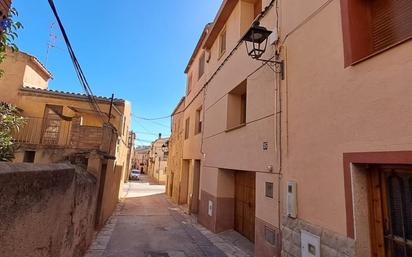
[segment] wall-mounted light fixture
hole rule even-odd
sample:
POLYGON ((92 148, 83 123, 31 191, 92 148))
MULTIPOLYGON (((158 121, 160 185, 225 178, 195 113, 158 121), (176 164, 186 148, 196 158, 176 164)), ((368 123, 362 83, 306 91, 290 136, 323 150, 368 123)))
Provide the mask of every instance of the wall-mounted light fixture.
POLYGON ((164 143, 162 146, 162 150, 164 153, 168 152, 168 142, 164 143))
POLYGON ((268 63, 275 64, 277 68, 277 72, 281 74, 282 81, 284 78, 284 60, 260 59, 265 52, 268 44, 268 39, 272 32, 266 28, 260 25, 259 21, 255 21, 246 33, 241 40, 245 42, 247 53, 249 56, 256 60, 262 61, 268 63))

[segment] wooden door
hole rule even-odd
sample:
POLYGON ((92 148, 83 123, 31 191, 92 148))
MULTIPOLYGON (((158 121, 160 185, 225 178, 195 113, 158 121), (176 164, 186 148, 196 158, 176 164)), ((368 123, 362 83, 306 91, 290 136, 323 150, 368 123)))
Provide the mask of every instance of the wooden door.
POLYGON ((239 172, 241 171, 235 173, 235 230, 237 231, 251 241, 254 242, 255 238, 255 172, 239 172))
POLYGON ((191 213, 198 214, 199 204, 199 200, 200 180, 200 173, 201 161, 199 160, 195 160, 194 165, 193 183, 192 196, 190 209, 191 213))
POLYGON ((370 168, 369 191, 369 198, 372 209, 370 213, 371 217, 371 230, 372 252, 373 256, 382 257, 412 257, 412 167, 404 166, 375 166, 370 168))

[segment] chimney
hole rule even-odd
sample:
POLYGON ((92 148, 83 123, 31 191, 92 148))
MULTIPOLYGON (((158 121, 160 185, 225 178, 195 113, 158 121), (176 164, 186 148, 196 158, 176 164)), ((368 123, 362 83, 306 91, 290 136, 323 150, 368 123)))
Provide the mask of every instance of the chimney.
POLYGON ((159 135, 159 139, 161 139, 162 134, 160 132, 159 135))

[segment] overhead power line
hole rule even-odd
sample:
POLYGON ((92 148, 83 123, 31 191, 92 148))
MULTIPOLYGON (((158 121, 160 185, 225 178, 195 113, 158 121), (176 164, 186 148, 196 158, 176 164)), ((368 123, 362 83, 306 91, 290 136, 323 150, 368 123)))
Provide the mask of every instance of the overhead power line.
MULTIPOLYGON (((147 119, 144 120, 142 119, 139 120, 145 121, 152 122, 150 123, 166 128, 168 128, 169 130, 170 126, 168 125, 166 125, 156 121, 157 120, 147 119)), ((139 119, 139 117, 133 114, 131 114, 131 117, 137 119, 139 119)))
POLYGON ((167 119, 171 117, 171 115, 166 115, 168 116, 164 116, 155 118, 149 118, 137 116, 134 116, 138 119, 150 121, 159 120, 167 119))
POLYGON ((58 23, 59 27, 64 39, 66 45, 75 70, 78 78, 87 96, 90 103, 90 105, 99 115, 103 122, 106 122, 104 115, 101 110, 87 80, 83 71, 77 59, 66 32, 64 27, 59 16, 56 8, 54 4, 53 0, 48 0, 49 4, 56 19, 58 23))

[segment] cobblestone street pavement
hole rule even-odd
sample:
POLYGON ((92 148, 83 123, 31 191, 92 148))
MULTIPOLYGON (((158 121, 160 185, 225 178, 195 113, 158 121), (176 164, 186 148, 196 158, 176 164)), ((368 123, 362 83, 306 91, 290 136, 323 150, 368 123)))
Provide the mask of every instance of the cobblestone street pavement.
POLYGON ((175 206, 169 203, 164 194, 164 186, 153 183, 143 176, 141 181, 128 183, 125 188, 123 201, 118 206, 114 214, 97 236, 85 257, 195 257, 252 256, 244 247, 235 244, 240 241, 232 236, 228 239, 214 234, 194 223, 192 219, 175 206))

